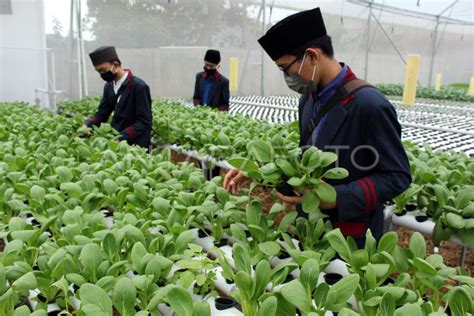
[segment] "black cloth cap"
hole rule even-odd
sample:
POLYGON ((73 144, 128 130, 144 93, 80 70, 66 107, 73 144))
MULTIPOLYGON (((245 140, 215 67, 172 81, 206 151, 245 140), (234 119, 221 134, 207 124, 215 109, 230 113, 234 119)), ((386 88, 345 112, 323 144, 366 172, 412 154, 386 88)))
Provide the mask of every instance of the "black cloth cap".
POLYGON ((206 61, 215 64, 219 64, 221 60, 220 52, 217 50, 209 49, 206 53, 204 59, 206 61))
POLYGON ((90 57, 94 66, 100 65, 100 64, 114 60, 119 60, 118 56, 116 52, 115 47, 111 46, 103 46, 98 48, 89 54, 90 57))
POLYGON ((261 37, 258 41, 263 48, 272 59, 272 60, 276 60, 285 55, 301 47, 310 41, 327 34, 320 9, 319 7, 314 9, 301 12, 287 17, 276 24, 267 31, 265 35, 261 37))

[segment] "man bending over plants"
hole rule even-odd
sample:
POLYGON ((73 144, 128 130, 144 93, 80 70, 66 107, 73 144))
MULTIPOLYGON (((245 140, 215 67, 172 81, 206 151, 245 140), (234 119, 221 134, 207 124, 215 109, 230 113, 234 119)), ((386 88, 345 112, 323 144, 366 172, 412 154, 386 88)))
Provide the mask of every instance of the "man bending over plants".
MULTIPOLYGON (((383 235, 384 203, 392 199, 404 191, 411 183, 410 169, 407 157, 401 142, 401 128, 393 107, 385 96, 366 82, 357 78, 349 66, 335 60, 331 39, 326 30, 320 9, 316 8, 289 16, 278 23, 259 39, 259 43, 280 69, 289 88, 301 94, 299 108, 300 147, 304 149, 314 146, 322 150, 334 152, 339 156, 335 166, 347 169, 350 175, 344 179, 326 180, 335 189, 337 196, 334 201, 321 200, 319 206, 329 218, 335 228, 340 228, 344 236, 352 236, 360 247, 364 246, 366 229, 370 229, 373 235, 378 239, 383 235)), ((234 191, 240 187, 244 175, 242 171, 232 170, 225 177, 224 186, 227 190, 234 191)), ((301 204, 304 196, 296 194, 291 188, 284 193, 278 193, 279 198, 284 202, 292 204, 301 204)), ((298 206, 300 214, 305 215, 298 206)))
POLYGON ((95 69, 106 83, 104 87, 103 96, 96 114, 85 122, 84 128, 90 128, 95 125, 98 126, 102 123, 107 121, 112 112, 114 112, 111 125, 115 129, 120 133, 120 139, 125 140, 130 144, 134 144, 146 148, 150 147, 152 122, 151 99, 149 86, 141 79, 133 75, 130 70, 122 68, 121 63, 114 46, 105 46, 97 49, 89 54, 95 69))

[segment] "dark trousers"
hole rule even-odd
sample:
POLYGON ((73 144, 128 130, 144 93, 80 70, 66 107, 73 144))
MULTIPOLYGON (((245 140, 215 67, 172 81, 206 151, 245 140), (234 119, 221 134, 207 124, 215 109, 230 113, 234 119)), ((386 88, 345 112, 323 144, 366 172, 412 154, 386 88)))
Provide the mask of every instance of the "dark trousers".
POLYGON ((211 179, 220 175, 220 172, 221 168, 216 166, 209 169, 207 168, 204 169, 204 174, 206 178, 206 180, 211 180, 211 179))

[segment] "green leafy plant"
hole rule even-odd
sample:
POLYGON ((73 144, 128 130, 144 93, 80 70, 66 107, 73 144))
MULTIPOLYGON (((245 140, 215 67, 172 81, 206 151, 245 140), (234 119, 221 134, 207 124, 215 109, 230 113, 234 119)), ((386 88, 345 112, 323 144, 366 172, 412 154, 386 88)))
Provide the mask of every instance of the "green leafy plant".
POLYGON ((300 195, 304 195, 303 204, 303 210, 307 213, 317 213, 319 210, 319 204, 321 200, 328 202, 334 202, 336 199, 336 191, 332 186, 323 181, 323 179, 342 179, 348 176, 347 170, 340 168, 327 168, 337 160, 336 154, 329 152, 323 152, 313 147, 309 148, 302 155, 300 150, 296 149, 288 152, 286 157, 276 157, 275 150, 271 144, 272 143, 256 140, 247 144, 247 150, 251 159, 243 158, 233 158, 229 160, 229 163, 238 169, 242 170, 254 181, 263 185, 275 187, 283 183, 286 183, 294 188, 300 195))
MULTIPOLYGON (((440 91, 436 91, 434 88, 426 87, 418 87, 416 92, 416 96, 420 98, 434 99, 439 100, 461 101, 468 102, 474 102, 474 98, 467 94, 468 89, 463 85, 457 85, 455 86, 443 86, 440 91)), ((403 96, 403 85, 393 84, 377 84, 376 87, 381 90, 385 94, 391 96, 403 96)))
POLYGON ((290 271, 295 268, 295 264, 283 264, 272 269, 269 262, 265 259, 260 260, 256 265, 252 264, 250 255, 246 249, 239 244, 235 244, 233 248, 233 258, 236 270, 237 271, 234 276, 234 280, 238 290, 231 295, 241 304, 244 315, 279 315, 279 310, 291 311, 291 304, 287 301, 271 292, 266 291, 269 284, 274 287, 282 283, 290 271))
POLYGON ((318 285, 319 269, 319 262, 315 259, 307 259, 302 266, 299 279, 290 282, 282 287, 281 292, 284 298, 298 309, 302 315, 310 315, 314 312, 314 315, 323 314, 327 311, 333 311, 338 312, 347 306, 347 301, 354 293, 357 287, 359 280, 359 276, 354 274, 345 277, 330 287, 325 282, 318 285))

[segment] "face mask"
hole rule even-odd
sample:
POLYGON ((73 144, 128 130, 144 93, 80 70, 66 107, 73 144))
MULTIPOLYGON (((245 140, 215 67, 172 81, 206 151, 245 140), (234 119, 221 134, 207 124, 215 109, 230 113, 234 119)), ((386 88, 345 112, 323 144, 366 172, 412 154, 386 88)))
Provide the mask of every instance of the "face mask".
POLYGON ((216 73, 217 69, 207 69, 206 67, 202 67, 204 68, 204 70, 208 76, 212 76, 216 73))
POLYGON ((287 85, 290 89, 300 94, 304 94, 305 92, 305 85, 302 81, 298 73, 293 73, 288 75, 284 72, 284 78, 287 85))
POLYGON ((117 75, 113 73, 112 70, 114 67, 113 65, 110 70, 106 72, 100 74, 101 78, 105 81, 107 82, 111 82, 115 80, 116 76, 117 75))
POLYGON ((317 90, 317 86, 314 81, 316 67, 314 64, 312 78, 309 82, 305 82, 301 77, 300 73, 305 60, 306 54, 305 53, 298 72, 296 73, 292 73, 288 75, 284 72, 284 78, 287 85, 290 89, 300 94, 306 94, 318 91, 317 90))

